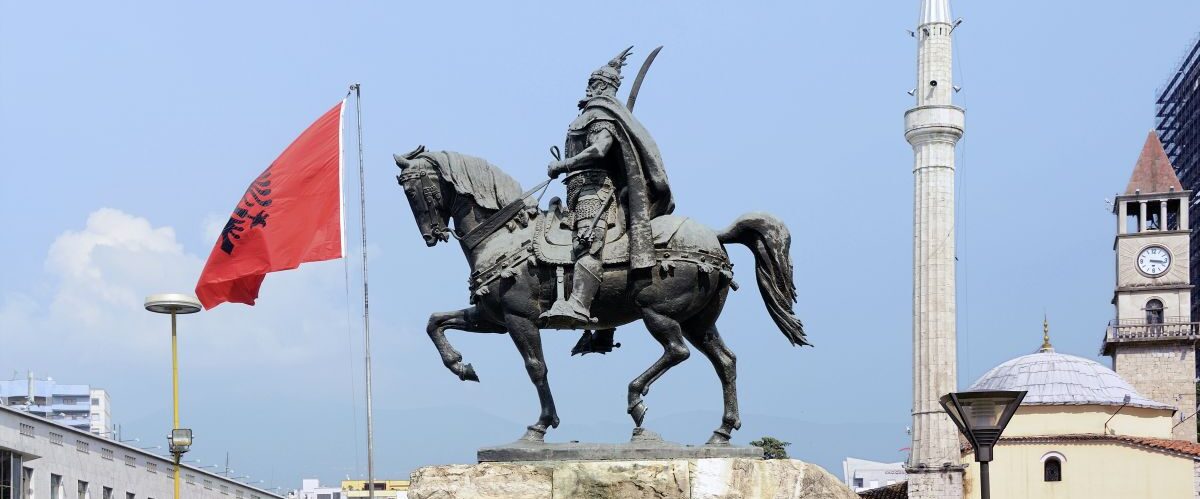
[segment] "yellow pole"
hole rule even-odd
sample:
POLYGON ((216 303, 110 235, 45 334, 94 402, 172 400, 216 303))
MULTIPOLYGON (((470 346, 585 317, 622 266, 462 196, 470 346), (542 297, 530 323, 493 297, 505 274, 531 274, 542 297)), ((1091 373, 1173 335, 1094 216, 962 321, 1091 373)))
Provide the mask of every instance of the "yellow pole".
MULTIPOLYGON (((176 320, 176 312, 171 312, 171 341, 172 363, 172 380, 173 402, 173 429, 179 429, 178 381, 177 341, 176 320)), ((173 475, 174 487, 174 499, 180 499, 180 485, 179 481, 180 467, 180 455, 174 452, 174 471, 173 475)))

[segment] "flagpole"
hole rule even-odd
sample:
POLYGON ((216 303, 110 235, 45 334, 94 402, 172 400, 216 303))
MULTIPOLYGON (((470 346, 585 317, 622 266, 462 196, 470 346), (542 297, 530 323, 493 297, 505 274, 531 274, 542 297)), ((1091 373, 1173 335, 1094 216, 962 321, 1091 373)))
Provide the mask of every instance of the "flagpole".
POLYGON ((360 84, 356 83, 349 86, 355 93, 357 135, 359 188, 360 202, 360 218, 363 294, 363 323, 365 359, 364 363, 365 377, 367 428, 367 438, 368 498, 374 499, 375 487, 373 469, 373 422, 372 399, 372 376, 370 343, 367 244, 365 189, 365 176, 363 158, 361 109, 361 97, 360 84))

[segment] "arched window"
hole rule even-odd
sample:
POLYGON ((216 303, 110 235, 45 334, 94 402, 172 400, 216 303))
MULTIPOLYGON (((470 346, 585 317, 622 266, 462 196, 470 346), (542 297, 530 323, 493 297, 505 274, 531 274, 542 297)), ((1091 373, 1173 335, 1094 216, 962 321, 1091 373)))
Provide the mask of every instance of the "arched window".
POLYGON ((1150 299, 1146 304, 1145 308, 1147 324, 1162 324, 1164 320, 1164 310, 1163 303, 1158 299, 1150 299))
POLYGON ((1062 480, 1062 463, 1058 457, 1049 457, 1043 461, 1044 473, 1044 481, 1049 482, 1058 482, 1062 480))

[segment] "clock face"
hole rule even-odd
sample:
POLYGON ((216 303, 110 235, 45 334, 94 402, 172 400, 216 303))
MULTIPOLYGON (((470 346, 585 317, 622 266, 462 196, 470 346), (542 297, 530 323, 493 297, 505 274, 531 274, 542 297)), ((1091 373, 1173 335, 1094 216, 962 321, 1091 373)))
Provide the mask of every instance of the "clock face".
POLYGON ((1137 267, 1145 274, 1151 276, 1158 276, 1165 273, 1169 267, 1171 262, 1171 255, 1166 249, 1160 246, 1151 246, 1142 250, 1137 257, 1137 267))

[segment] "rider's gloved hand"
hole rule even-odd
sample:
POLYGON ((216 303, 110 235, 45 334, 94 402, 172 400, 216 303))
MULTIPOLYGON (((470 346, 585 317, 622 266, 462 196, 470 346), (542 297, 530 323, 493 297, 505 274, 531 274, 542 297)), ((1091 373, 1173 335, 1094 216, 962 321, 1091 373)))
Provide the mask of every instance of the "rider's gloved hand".
POLYGON ((566 165, 561 161, 556 160, 550 162, 547 168, 548 176, 551 178, 556 178, 567 170, 566 165))

